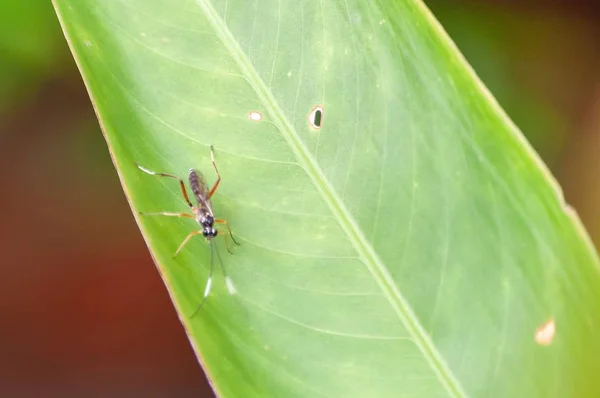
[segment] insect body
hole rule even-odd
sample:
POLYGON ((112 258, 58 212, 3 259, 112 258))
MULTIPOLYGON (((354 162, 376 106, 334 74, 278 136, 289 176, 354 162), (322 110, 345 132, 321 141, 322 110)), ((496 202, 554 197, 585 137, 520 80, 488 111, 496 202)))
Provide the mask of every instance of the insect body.
MULTIPOLYGON (((188 218, 196 220, 201 228, 188 234, 175 252, 174 257, 179 253, 190 239, 195 236, 201 234, 206 238, 210 245, 211 252, 210 263, 210 270, 205 289, 204 296, 201 303, 192 316, 196 315, 203 305, 211 290, 214 259, 214 253, 215 251, 225 278, 227 287, 231 294, 236 293, 230 278, 226 274, 218 249, 213 243, 213 239, 219 234, 219 230, 215 226, 215 224, 223 224, 227 228, 227 232, 233 242, 237 245, 240 245, 234 238, 227 220, 215 218, 211 202, 211 198, 216 191, 221 180, 214 158, 214 149, 211 145, 211 161, 218 178, 210 190, 202 174, 194 169, 190 169, 188 177, 190 186, 197 204, 195 207, 190 200, 183 180, 177 176, 165 173, 158 173, 145 168, 136 163, 136 166, 142 171, 148 174, 163 177, 172 178, 178 180, 184 197, 193 214, 171 212, 139 213, 146 216, 158 216, 156 215, 188 218)), ((228 251, 232 252, 227 245, 227 240, 225 240, 228 251)))

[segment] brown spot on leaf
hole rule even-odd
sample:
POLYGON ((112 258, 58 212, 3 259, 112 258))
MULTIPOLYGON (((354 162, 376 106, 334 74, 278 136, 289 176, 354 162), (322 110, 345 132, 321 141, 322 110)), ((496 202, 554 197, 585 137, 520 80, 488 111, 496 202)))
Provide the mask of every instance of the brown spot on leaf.
POLYGON ((546 346, 550 345, 553 341, 555 335, 556 329, 555 320, 552 318, 543 324, 536 330, 535 335, 535 340, 537 344, 546 346))
POLYGON ((253 121, 260 121, 262 118, 262 114, 258 112, 254 111, 253 111, 248 114, 248 118, 253 121))

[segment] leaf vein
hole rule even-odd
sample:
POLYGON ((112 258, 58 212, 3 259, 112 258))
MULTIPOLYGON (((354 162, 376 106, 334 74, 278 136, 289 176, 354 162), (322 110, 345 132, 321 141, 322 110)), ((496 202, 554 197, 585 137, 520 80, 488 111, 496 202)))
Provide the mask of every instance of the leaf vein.
POLYGON ((303 144, 294 128, 275 99, 272 93, 253 66, 251 62, 209 1, 205 0, 196 0, 197 5, 201 8, 221 39, 264 104, 268 112, 276 124, 280 125, 280 130, 298 159, 319 190, 351 242, 380 287, 394 310, 409 333, 411 338, 419 349, 449 394, 453 396, 466 396, 460 384, 433 343, 423 326, 394 282, 393 278, 372 247, 322 171, 316 161, 303 144))

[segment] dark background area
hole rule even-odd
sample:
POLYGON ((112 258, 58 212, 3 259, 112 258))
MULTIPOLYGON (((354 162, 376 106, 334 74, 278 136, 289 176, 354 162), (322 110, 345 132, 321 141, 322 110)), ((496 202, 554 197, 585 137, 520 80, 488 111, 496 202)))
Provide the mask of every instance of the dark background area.
MULTIPOLYGON (((129 209, 81 79, 74 64, 50 2, 9 0, 0 3, 0 165, 2 172, 0 242, 0 397, 66 397, 70 396, 153 397, 212 396, 129 209)), ((600 243, 600 97, 600 3, 594 1, 434 0, 426 1, 491 91, 538 151, 563 186, 567 200, 576 208, 596 244, 600 243)))

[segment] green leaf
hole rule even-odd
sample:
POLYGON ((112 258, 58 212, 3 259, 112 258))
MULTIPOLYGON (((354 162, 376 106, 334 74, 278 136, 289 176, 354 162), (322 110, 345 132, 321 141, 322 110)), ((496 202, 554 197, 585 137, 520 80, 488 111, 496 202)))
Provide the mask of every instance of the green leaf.
POLYGON ((216 216, 228 219, 241 245, 230 256, 219 241, 224 264, 238 290, 230 296, 218 268, 210 298, 197 316, 189 318, 201 301, 209 268, 210 248, 200 237, 192 241, 175 260, 171 257, 185 236, 199 227, 192 220, 136 216, 196 352, 219 396, 431 397, 452 396, 542 397, 600 396, 600 385, 595 366, 600 356, 600 285, 598 259, 576 217, 567 209, 557 185, 525 141, 482 86, 425 7, 415 0, 379 1, 275 1, 55 0, 56 9, 97 111, 125 191, 135 211, 186 211, 177 183, 140 173, 134 162, 154 170, 185 176, 190 166, 202 170, 211 184, 215 178, 210 161, 209 145, 213 144, 223 181, 213 200, 216 216), (310 127, 309 114, 318 104, 324 108, 321 129, 310 127), (536 338, 536 330, 550 320, 556 331, 536 338), (263 115, 260 121, 250 120, 251 111, 263 115))

